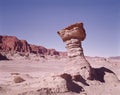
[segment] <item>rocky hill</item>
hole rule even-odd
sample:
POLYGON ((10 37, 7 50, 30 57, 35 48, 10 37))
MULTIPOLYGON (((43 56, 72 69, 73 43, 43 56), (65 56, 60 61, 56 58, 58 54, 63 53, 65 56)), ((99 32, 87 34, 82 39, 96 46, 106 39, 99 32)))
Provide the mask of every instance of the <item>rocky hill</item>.
POLYGON ((21 40, 14 36, 4 36, 0 35, 0 51, 3 52, 18 52, 29 53, 40 54, 45 55, 49 55, 54 56, 52 55, 62 56, 66 56, 66 53, 65 52, 61 52, 57 51, 54 49, 48 49, 42 46, 39 46, 30 44, 25 40, 21 40))

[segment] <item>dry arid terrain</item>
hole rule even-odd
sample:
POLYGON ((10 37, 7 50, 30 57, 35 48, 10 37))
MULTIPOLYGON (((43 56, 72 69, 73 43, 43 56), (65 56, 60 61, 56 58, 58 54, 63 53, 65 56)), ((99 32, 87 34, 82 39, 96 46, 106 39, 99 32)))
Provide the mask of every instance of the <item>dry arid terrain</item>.
POLYGON ((24 40, 20 40, 16 37, 12 36, 0 36, 0 95, 120 95, 120 57, 111 57, 107 58, 101 57, 92 57, 86 56, 85 58, 81 42, 86 38, 85 28, 84 30, 83 23, 75 23, 59 31, 58 30, 58 34, 66 45, 67 53, 65 52, 61 52, 57 51, 54 49, 48 49, 42 46, 31 45, 24 40))
POLYGON ((107 76, 106 73, 104 72, 108 72, 110 73, 114 72, 119 79, 120 79, 120 59, 95 57, 87 57, 88 61, 90 62, 91 66, 99 70, 103 68, 103 71, 104 69, 106 70, 102 72, 100 73, 105 73, 103 76, 103 77, 107 79, 105 82, 101 80, 98 80, 86 81, 86 83, 77 81, 78 82, 75 83, 80 85, 70 84, 73 85, 73 88, 69 89, 69 91, 67 91, 66 83, 64 80, 65 79, 60 78, 60 75, 64 73, 63 71, 66 64, 69 64, 68 58, 59 58, 49 56, 45 58, 42 58, 37 56, 33 54, 31 54, 31 56, 27 58, 24 56, 14 55, 12 60, 12 57, 11 56, 11 60, 4 60, 0 61, 0 95, 119 95, 120 91, 120 83, 118 82, 112 77, 107 76))

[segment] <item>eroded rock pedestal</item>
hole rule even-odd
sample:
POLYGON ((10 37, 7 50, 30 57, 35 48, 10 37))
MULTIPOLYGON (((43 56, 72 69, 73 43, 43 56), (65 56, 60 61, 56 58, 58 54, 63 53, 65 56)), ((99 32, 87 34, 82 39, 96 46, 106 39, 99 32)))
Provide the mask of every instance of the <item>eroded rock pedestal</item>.
POLYGON ((68 64, 65 68, 65 72, 70 74, 75 77, 76 76, 78 75, 85 79, 90 79, 92 78, 91 73, 91 67, 87 60, 85 59, 82 47, 81 41, 83 41, 84 40, 86 36, 85 29, 83 27, 83 23, 77 23, 72 25, 71 25, 59 31, 58 32, 59 36, 62 38, 63 42, 65 42, 68 53, 69 60, 70 60, 68 64))

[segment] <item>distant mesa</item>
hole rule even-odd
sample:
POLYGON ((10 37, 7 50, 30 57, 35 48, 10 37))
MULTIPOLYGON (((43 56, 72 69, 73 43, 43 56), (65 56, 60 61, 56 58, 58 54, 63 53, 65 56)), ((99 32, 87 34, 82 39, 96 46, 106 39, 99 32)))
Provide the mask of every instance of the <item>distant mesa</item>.
POLYGON ((66 56, 66 53, 65 52, 61 52, 57 51, 54 49, 48 49, 42 46, 39 46, 30 44, 25 40, 21 40, 14 36, 4 36, 0 35, 0 51, 5 52, 16 52, 29 53, 40 54, 45 55, 49 55, 54 56, 52 55, 62 56, 66 56))

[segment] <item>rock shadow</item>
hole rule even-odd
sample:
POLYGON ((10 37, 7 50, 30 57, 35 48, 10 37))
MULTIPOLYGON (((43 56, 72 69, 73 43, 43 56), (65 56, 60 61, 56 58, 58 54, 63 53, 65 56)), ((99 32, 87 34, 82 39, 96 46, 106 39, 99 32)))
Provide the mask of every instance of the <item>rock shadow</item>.
POLYGON ((107 68, 103 67, 99 68, 93 68, 93 75, 92 75, 94 80, 97 80, 101 82, 105 82, 104 78, 105 74, 105 72, 110 73, 115 75, 115 73, 107 68))
POLYGON ((4 54, 3 56, 0 52, 0 61, 3 60, 9 60, 4 54))
POLYGON ((72 80, 72 76, 69 74, 65 73, 60 76, 65 79, 67 83, 66 85, 67 85, 68 90, 74 92, 79 93, 84 90, 83 89, 83 88, 74 82, 72 80))
POLYGON ((84 78, 80 75, 75 75, 74 78, 75 81, 80 82, 87 86, 89 86, 89 85, 84 78))

